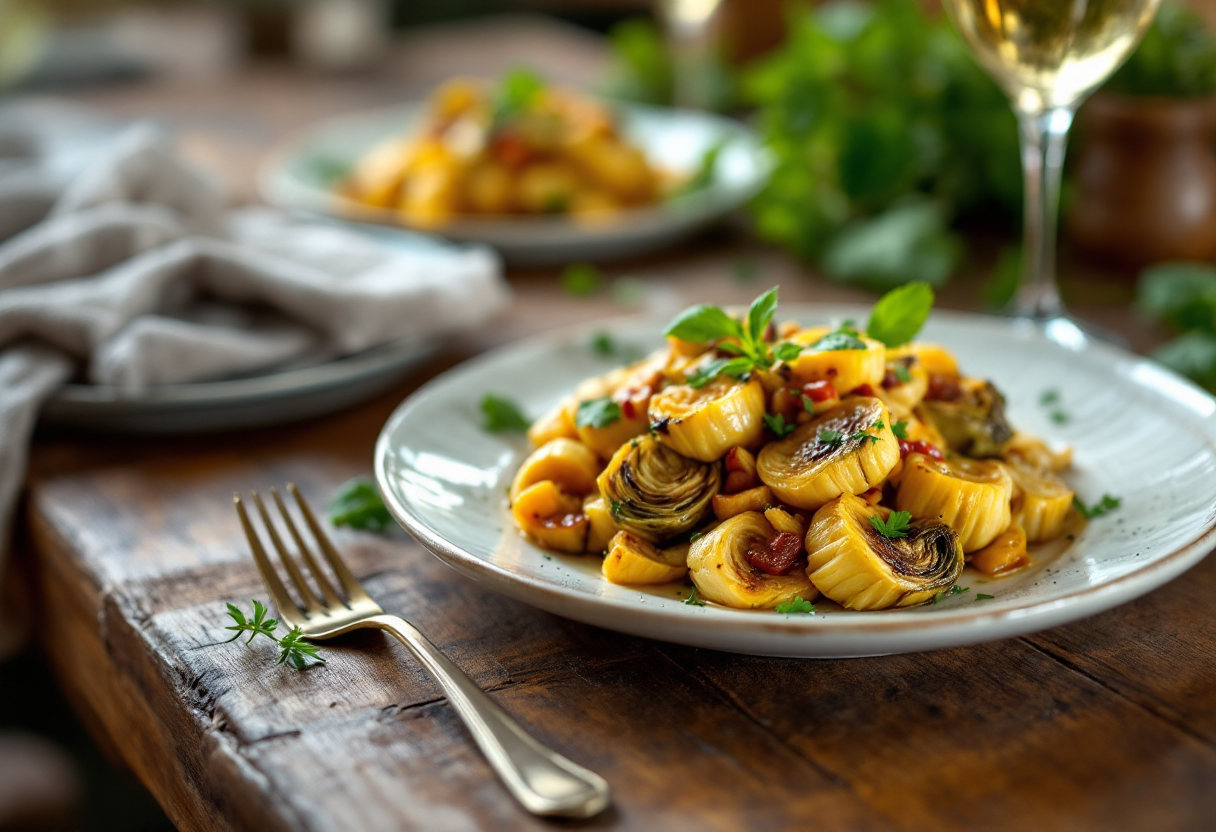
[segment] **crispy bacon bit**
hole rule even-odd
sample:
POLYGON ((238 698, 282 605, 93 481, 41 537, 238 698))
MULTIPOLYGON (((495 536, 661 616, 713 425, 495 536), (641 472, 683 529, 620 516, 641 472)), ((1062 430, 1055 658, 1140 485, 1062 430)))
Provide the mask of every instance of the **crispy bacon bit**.
POLYGON ((864 382, 863 384, 859 385, 849 392, 848 395, 859 396, 875 397, 876 394, 872 386, 864 382))
POLYGON ((912 453, 919 453, 941 461, 945 458, 942 453, 937 447, 932 444, 922 440, 915 440, 899 439, 898 442, 902 459, 912 453))
POLYGON ((928 386, 925 399, 935 401, 959 401, 963 396, 963 391, 957 379, 952 376, 937 374, 929 375, 928 386))
POLYGON ((838 393, 830 381, 820 380, 822 381, 813 381, 803 385, 800 391, 805 395, 814 403, 821 403, 838 397, 838 393))
POLYGON ((762 544, 755 544, 746 551, 746 561, 754 568, 775 576, 788 574, 802 556, 803 548, 802 540, 798 535, 787 532, 779 532, 762 544))

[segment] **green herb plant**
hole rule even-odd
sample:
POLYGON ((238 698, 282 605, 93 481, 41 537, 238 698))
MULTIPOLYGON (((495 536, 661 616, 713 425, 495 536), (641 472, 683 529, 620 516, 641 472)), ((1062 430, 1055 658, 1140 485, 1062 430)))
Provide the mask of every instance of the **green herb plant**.
POLYGON ((877 516, 870 517, 869 522, 878 533, 889 539, 905 538, 911 526, 911 513, 904 511, 896 511, 891 513, 885 521, 877 516))
POLYGON ((486 394, 482 400, 480 408, 484 416, 483 428, 487 431, 493 433, 518 432, 526 432, 531 423, 516 404, 510 400, 494 394, 486 394))
POLYGON ((299 670, 303 670, 313 664, 325 663, 325 659, 319 654, 319 648, 310 642, 306 641, 300 628, 295 627, 281 638, 277 638, 274 634, 279 622, 275 619, 267 618, 267 608, 260 601, 252 600, 253 616, 249 619, 238 607, 231 603, 227 603, 227 614, 233 619, 234 624, 225 628, 230 631, 234 631, 234 636, 222 643, 231 643, 248 632, 249 636, 244 643, 249 646, 256 636, 261 635, 276 643, 280 649, 280 654, 276 664, 286 663, 299 670))
POLYGON ((794 614, 815 614, 815 605, 799 596, 796 597, 788 601, 778 604, 775 608, 776 613, 785 615, 794 614))
POLYGON ((1139 280, 1137 303, 1142 311, 1160 320, 1179 335, 1152 353, 1155 359, 1211 391, 1216 392, 1216 267, 1205 263, 1167 263, 1150 267, 1143 272, 1139 280))

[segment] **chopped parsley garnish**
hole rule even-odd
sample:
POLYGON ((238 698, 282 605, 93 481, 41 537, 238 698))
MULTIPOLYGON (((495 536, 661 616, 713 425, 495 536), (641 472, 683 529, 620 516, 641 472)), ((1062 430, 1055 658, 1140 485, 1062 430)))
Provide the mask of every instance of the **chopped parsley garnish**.
POLYGON ((227 603, 227 613, 235 623, 225 629, 236 632, 233 637, 223 643, 228 643, 237 639, 247 632, 251 634, 244 644, 249 645, 257 635, 263 635, 276 643, 282 649, 277 664, 289 663, 298 670, 304 670, 312 663, 325 663, 325 659, 319 655, 319 648, 315 645, 303 640, 303 634, 300 628, 296 627, 280 639, 275 636, 274 632, 278 625, 278 620, 266 618, 267 608, 257 600, 253 600, 253 617, 250 621, 237 606, 227 603))
POLYGON ((689 596, 682 602, 686 605, 705 607, 705 602, 699 596, 698 589, 694 586, 689 596))
POLYGON ((844 440, 844 435, 839 431, 829 429, 825 429, 820 431, 817 437, 817 441, 824 444, 835 445, 841 444, 844 440))
POLYGON ((576 426, 580 428, 587 427, 604 428, 622 418, 622 409, 620 404, 608 397, 604 397, 583 402, 579 404, 576 415, 576 426))
POLYGON ((908 422, 905 420, 901 420, 893 423, 891 427, 894 436, 900 439, 907 439, 907 428, 908 422))
POLYGON ((1060 395, 1058 391, 1053 389, 1050 389, 1043 392, 1040 397, 1039 400, 1040 405, 1047 407, 1058 403, 1060 399, 1060 395))
POLYGON ((622 505, 620 501, 610 498, 610 513, 613 518, 615 518, 619 515, 622 505))
POLYGON ((932 602, 935 606, 940 601, 946 597, 965 593, 970 591, 969 587, 966 588, 955 585, 946 590, 940 591, 934 595, 932 602))
POLYGON ((815 610, 814 604, 805 600, 801 596, 796 596, 795 598, 777 605, 775 609, 776 613, 785 615, 794 614, 814 614, 815 610))
POLYGON ((1058 409, 1052 411, 1049 415, 1050 420, 1055 424, 1060 425, 1067 424, 1070 420, 1069 415, 1063 411, 1058 409))
POLYGON ((803 393, 799 393, 805 411, 809 413, 814 413, 814 402, 810 397, 803 393))
POLYGON ((895 511, 885 521, 877 516, 870 517, 869 522, 878 533, 889 539, 903 538, 907 536, 907 532, 910 528, 911 514, 905 511, 895 511))
POLYGON ((991 600, 996 597, 993 595, 981 593, 977 593, 974 599, 975 602, 986 600, 991 600))
POLYGON ((705 533, 701 532, 697 532, 690 535, 689 542, 691 543, 695 542, 704 536, 705 533))
POLYGON ((784 416, 781 414, 772 415, 765 413, 763 417, 765 423, 769 428, 779 439, 783 438, 796 429, 796 424, 786 422, 784 416))
POLYGON ((1116 497, 1106 494, 1096 503, 1091 507, 1087 507, 1078 497, 1074 496, 1074 505, 1081 514, 1088 519, 1095 519, 1106 515, 1121 507, 1121 498, 1116 497))
POLYGON ((909 342, 918 334, 928 317, 934 302, 934 290, 926 283, 913 281, 888 292, 875 304, 866 327, 867 335, 890 347, 897 347, 909 342))
POLYGON ((566 266, 562 271, 561 280, 563 288, 568 294, 578 297, 590 296, 599 290, 604 281, 603 275, 598 268, 593 265, 585 263, 577 263, 566 266))
POLYGON ((515 68, 504 74, 498 85, 495 95, 493 109, 493 117, 496 126, 529 108, 544 90, 546 82, 538 74, 528 68, 515 68))
POLYGON ((615 355, 617 350, 616 345, 611 336, 607 333, 600 332, 594 335, 591 340, 590 344, 592 351, 600 355, 607 357, 615 355))
POLYGON ((486 394, 482 400, 480 408, 485 417, 483 428, 487 431, 496 433, 501 432, 522 432, 527 430, 530 423, 517 406, 511 400, 492 394, 486 394))
POLYGON ((909 370, 903 363, 896 363, 893 368, 893 373, 901 384, 906 384, 911 382, 912 378, 909 370))

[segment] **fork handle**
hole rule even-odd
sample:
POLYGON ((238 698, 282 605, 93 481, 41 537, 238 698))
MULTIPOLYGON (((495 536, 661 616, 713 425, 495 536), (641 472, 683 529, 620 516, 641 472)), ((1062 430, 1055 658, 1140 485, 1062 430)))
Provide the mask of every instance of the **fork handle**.
POLYGON ((441 687, 447 699, 469 730, 478 746, 511 793, 531 812, 537 815, 588 818, 603 810, 610 802, 610 790, 605 780, 549 749, 531 736, 414 626, 398 616, 383 614, 366 619, 365 625, 387 630, 405 645, 441 687))

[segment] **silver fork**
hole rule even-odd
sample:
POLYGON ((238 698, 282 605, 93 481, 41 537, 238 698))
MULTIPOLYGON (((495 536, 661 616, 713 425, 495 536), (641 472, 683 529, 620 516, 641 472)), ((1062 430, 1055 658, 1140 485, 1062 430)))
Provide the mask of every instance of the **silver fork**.
POLYGON ((280 538, 257 491, 251 495, 272 544, 302 601, 299 605, 290 597, 255 531, 240 495, 234 495, 235 507, 266 588, 286 626, 299 627, 308 639, 328 639, 361 628, 383 629, 397 638, 426 668, 471 733, 475 742, 511 793, 533 814, 582 818, 594 816, 610 803, 609 787, 601 777, 562 757, 533 738, 407 620, 385 613, 350 572, 294 484, 287 486, 313 539, 345 595, 344 600, 319 564, 276 489, 269 490, 293 543, 322 597, 318 597, 280 538))

